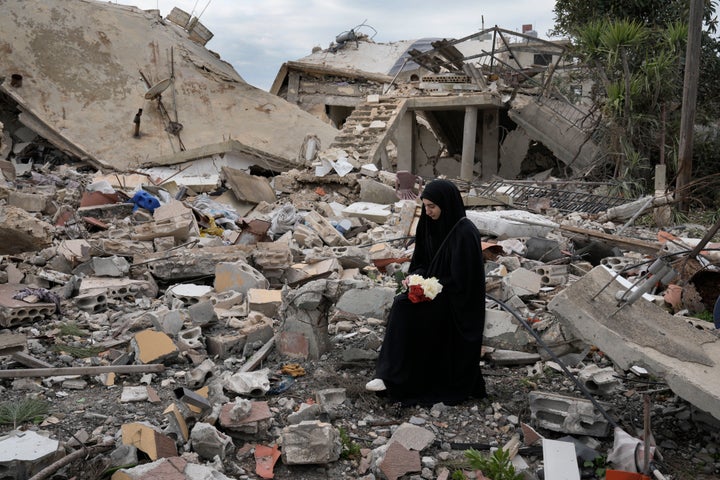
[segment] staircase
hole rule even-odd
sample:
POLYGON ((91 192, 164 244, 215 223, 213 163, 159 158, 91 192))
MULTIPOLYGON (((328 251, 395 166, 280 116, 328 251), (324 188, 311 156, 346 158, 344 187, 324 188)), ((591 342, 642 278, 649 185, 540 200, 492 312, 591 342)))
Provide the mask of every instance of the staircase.
POLYGON ((353 112, 346 120, 345 124, 329 147, 342 149, 352 156, 354 151, 357 155, 357 160, 362 164, 378 162, 380 156, 397 125, 397 121, 405 111, 405 98, 382 98, 379 102, 366 102, 358 105, 353 112))

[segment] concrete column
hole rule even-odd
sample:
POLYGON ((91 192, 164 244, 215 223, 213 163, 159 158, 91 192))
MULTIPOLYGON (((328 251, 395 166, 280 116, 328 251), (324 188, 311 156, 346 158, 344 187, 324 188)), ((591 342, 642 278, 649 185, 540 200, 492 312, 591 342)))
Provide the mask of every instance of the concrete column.
POLYGON ((413 157, 414 135, 415 115, 414 111, 407 111, 400 120, 395 136, 397 151, 397 171, 403 170, 413 172, 413 157))
POLYGON ((482 180, 488 180, 498 173, 499 163, 498 159, 499 153, 499 148, 498 109, 483 109, 482 142, 482 180))
POLYGON ((477 118, 478 112, 476 107, 465 107, 464 123, 463 140, 460 175, 461 179, 469 181, 473 179, 473 170, 475 155, 475 149, 477 130, 477 118))

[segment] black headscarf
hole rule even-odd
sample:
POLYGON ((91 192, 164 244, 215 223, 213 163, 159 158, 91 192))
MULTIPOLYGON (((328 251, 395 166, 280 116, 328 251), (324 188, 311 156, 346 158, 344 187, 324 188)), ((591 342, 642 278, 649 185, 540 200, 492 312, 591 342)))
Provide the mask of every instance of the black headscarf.
POLYGON ((427 267, 448 234, 459 220, 466 216, 461 194, 455 184, 447 180, 438 179, 433 181, 426 185, 420 197, 429 200, 440 208, 441 212, 438 220, 432 220, 422 207, 416 233, 416 245, 410 268, 411 272, 418 269, 422 272, 427 267))

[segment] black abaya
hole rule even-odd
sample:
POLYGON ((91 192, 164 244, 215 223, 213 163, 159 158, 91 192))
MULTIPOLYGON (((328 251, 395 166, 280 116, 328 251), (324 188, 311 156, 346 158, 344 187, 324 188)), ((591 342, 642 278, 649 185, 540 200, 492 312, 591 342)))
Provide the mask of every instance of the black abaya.
POLYGON ((480 234, 471 221, 467 219, 459 192, 452 182, 437 180, 427 185, 421 196, 441 207, 439 220, 431 220, 423 210, 418 226, 416 245, 409 273, 417 273, 427 278, 435 276, 444 287, 432 302, 412 303, 405 294, 397 295, 392 306, 376 370, 376 377, 383 380, 387 388, 384 394, 405 404, 430 404, 440 402, 450 405, 458 403, 470 397, 481 398, 486 395, 484 381, 479 367, 485 312, 485 282, 480 234))

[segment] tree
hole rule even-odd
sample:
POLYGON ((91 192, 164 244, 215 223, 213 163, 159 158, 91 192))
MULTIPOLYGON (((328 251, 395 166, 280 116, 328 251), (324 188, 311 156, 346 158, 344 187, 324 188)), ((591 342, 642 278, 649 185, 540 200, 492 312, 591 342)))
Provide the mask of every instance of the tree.
MULTIPOLYGON (((684 56, 688 33, 684 20, 688 18, 689 4, 688 0, 600 0, 593 2, 578 0, 557 0, 555 5, 556 25, 552 33, 569 35, 574 42, 574 53, 588 69, 589 78, 594 81, 593 100, 603 116, 605 147, 612 166, 612 178, 623 180, 618 184, 642 186, 644 180, 648 180, 654 158, 664 158, 665 147, 671 151, 670 160, 677 160, 677 143, 683 87, 684 56), (670 140, 668 146, 663 143, 664 137, 670 140)), ((720 85, 720 43, 709 35, 715 31, 717 21, 714 16, 717 0, 705 0, 705 23, 700 88, 698 94, 698 118, 708 121, 716 119, 720 108, 717 92, 720 85)))

